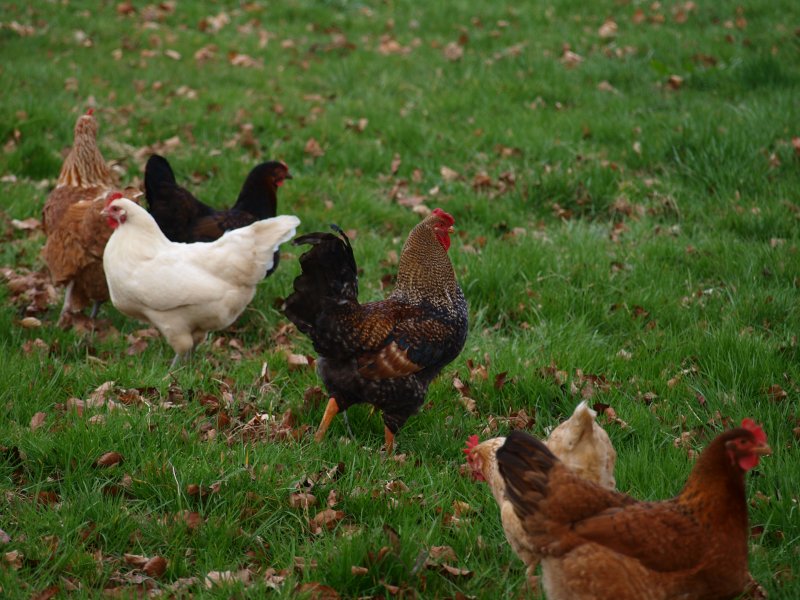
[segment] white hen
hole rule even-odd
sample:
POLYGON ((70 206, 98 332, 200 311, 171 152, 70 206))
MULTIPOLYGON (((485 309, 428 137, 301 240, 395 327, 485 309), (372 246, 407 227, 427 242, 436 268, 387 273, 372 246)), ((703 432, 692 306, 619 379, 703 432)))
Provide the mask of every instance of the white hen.
POLYGON ((300 222, 297 217, 285 215, 258 221, 246 227, 229 231, 215 242, 186 244, 170 242, 163 234, 149 213, 132 201, 116 194, 111 196, 102 213, 114 230, 105 248, 103 262, 112 303, 121 313, 152 324, 159 330, 176 353, 172 366, 206 337, 207 332, 222 329, 233 323, 254 297, 256 286, 272 266, 274 254, 280 245, 293 237, 300 222))
MULTIPOLYGON (((576 408, 571 417, 560 424, 552 431, 545 444, 561 461, 582 477, 610 489, 615 487, 614 471, 617 455, 607 433, 595 420, 596 413, 583 400, 576 408)), ((511 503, 506 497, 505 481, 500 474, 495 452, 505 443, 506 437, 491 438, 479 444, 477 436, 471 436, 464 451, 475 478, 487 482, 500 509, 502 525, 508 541, 514 551, 528 567, 528 575, 532 579, 540 558, 539 549, 531 546, 520 521, 511 503)))

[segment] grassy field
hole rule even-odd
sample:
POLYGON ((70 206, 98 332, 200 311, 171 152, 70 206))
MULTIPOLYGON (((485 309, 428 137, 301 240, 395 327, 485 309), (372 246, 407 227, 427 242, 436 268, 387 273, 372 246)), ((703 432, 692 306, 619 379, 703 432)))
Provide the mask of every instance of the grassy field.
POLYGON ((679 492, 697 452, 720 430, 749 416, 764 424, 775 454, 748 476, 751 525, 751 571, 772 598, 800 598, 798 486, 800 479, 800 367, 798 289, 800 281, 800 8, 794 0, 745 0, 735 3, 554 0, 548 3, 291 0, 278 3, 4 2, 0 26, 0 195, 0 267, 41 270, 42 233, 11 224, 40 214, 79 115, 95 106, 102 151, 126 183, 138 183, 149 152, 166 154, 183 184, 214 205, 229 205, 251 166, 270 157, 286 160, 296 178, 281 189, 279 209, 300 216, 304 233, 334 222, 353 232, 364 300, 382 298, 381 279, 395 272, 392 256, 419 218, 413 206, 442 207, 455 216, 458 235, 449 251, 470 306, 470 334, 463 353, 432 386, 425 409, 400 431, 395 459, 381 457, 382 422, 364 406, 349 411, 355 440, 337 418, 322 445, 311 439, 324 405, 313 368, 291 368, 289 353, 314 355, 309 341, 288 327, 279 307, 298 271, 299 249, 286 245, 281 265, 233 328, 213 335, 189 365, 169 376, 170 347, 106 304, 95 333, 56 328, 61 296, 35 312, 5 284, 0 285, 0 582, 4 598, 122 597, 189 592, 211 598, 339 594, 343 597, 526 597, 524 567, 507 546, 490 492, 461 473, 463 443, 470 434, 503 433, 520 420, 541 437, 584 397, 617 418, 601 417, 618 451, 617 486, 638 497, 657 500, 679 492), (452 382, 457 375, 477 407, 469 411, 452 382), (41 327, 21 327, 24 315, 41 319, 41 327), (303 491, 316 497, 316 505, 301 506, 303 491))

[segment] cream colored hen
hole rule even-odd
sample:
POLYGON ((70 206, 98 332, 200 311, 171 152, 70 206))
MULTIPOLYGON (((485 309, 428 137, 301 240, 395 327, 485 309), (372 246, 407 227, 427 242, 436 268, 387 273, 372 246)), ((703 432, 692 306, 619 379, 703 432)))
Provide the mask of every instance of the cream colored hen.
MULTIPOLYGON (((583 401, 576 408, 571 417, 556 427, 545 442, 548 448, 566 465, 580 476, 610 489, 615 487, 614 469, 617 455, 608 435, 595 419, 596 413, 583 401)), ((521 523, 506 495, 506 484, 500 474, 495 452, 506 442, 506 437, 497 437, 478 443, 478 437, 472 435, 465 450, 468 462, 476 479, 487 482, 500 509, 503 528, 508 541, 514 551, 528 567, 528 574, 531 579, 541 558, 537 549, 529 544, 521 523)))
POLYGON ((131 200, 112 193, 102 213, 114 230, 105 248, 103 262, 112 303, 122 313, 154 325, 162 334, 176 353, 172 366, 204 339, 209 331, 223 329, 234 322, 254 297, 257 285, 272 266, 274 254, 282 243, 292 238, 300 222, 297 217, 285 215, 258 221, 246 227, 229 231, 215 242, 186 244, 170 242, 164 235, 150 214, 131 200))

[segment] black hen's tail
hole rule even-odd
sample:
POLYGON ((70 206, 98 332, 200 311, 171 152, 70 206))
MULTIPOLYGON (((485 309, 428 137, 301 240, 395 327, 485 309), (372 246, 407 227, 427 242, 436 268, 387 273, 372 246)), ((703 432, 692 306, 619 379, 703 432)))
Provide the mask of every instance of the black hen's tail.
POLYGON ((507 437, 505 443, 495 452, 500 473, 506 484, 506 493, 519 517, 536 512, 539 502, 548 495, 549 471, 560 461, 543 442, 521 431, 512 431, 507 437))
POLYGON ((337 225, 330 226, 339 235, 317 232, 297 237, 294 241, 295 245, 309 244, 313 247, 300 257, 301 273, 294 281, 294 292, 285 300, 285 315, 304 333, 311 336, 317 319, 331 303, 346 301, 357 302, 358 291, 357 268, 352 249, 348 237, 337 225))
POLYGON ((160 155, 152 154, 145 165, 144 181, 145 193, 148 205, 148 210, 168 239, 175 242, 193 242, 197 240, 192 237, 191 229, 192 225, 197 219, 211 214, 215 211, 194 197, 189 191, 177 184, 175 175, 168 161, 160 155))
POLYGON ((160 191, 164 185, 173 186, 177 185, 177 181, 173 171, 168 161, 164 157, 154 154, 149 157, 145 167, 144 179, 145 193, 149 205, 156 203, 161 199, 160 191))

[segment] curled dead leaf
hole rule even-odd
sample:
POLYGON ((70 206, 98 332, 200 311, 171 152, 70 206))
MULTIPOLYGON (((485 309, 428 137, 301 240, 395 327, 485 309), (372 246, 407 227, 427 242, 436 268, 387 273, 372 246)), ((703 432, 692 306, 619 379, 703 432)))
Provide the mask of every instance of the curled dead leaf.
POLYGON ((299 492, 290 494, 290 505, 294 508, 300 508, 307 509, 317 504, 317 498, 313 494, 304 492, 299 492))
POLYGON ((99 467, 111 467, 119 464, 123 462, 124 460, 123 456, 120 453, 113 451, 105 453, 95 461, 94 466, 99 467))
POLYGON ((30 427, 31 431, 34 431, 43 425, 47 415, 43 412, 37 412, 32 416, 30 423, 30 427))
POLYGON ((156 556, 151 558, 142 566, 142 570, 149 576, 155 578, 161 577, 165 572, 168 564, 166 559, 160 556, 156 556))
POLYGON ((309 521, 309 525, 312 532, 317 535, 326 530, 333 530, 339 522, 344 519, 345 515, 344 511, 327 508, 319 512, 309 521))

